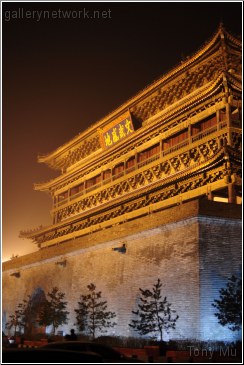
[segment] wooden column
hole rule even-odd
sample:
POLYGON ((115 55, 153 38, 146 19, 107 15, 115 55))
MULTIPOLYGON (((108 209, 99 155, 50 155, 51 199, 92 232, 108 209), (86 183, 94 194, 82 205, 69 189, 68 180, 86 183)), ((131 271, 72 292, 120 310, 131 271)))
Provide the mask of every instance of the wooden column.
POLYGON ((228 186, 228 202, 231 203, 236 203, 236 196, 235 185, 233 183, 229 183, 228 186))
POLYGON ((226 104, 226 120, 228 129, 227 132, 227 144, 230 145, 231 145, 231 134, 230 130, 231 124, 231 114, 230 105, 228 104, 226 104))
POLYGON ((207 196, 208 200, 211 200, 212 202, 213 198, 213 195, 211 189, 209 192, 208 190, 207 196))
POLYGON ((192 139, 191 132, 192 134, 191 130, 192 132, 191 124, 189 124, 188 129, 188 140, 190 145, 192 143, 192 139))

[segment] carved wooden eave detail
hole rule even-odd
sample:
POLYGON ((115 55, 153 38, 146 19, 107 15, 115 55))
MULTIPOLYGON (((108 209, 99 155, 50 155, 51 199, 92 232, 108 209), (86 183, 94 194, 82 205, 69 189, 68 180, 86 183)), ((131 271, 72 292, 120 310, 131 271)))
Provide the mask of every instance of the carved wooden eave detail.
MULTIPOLYGON (((54 179, 45 183, 35 184, 34 189, 40 191, 51 191, 56 186, 69 184, 73 181, 77 181, 83 177, 86 178, 88 174, 94 171, 93 176, 97 173, 98 169, 115 159, 119 162, 118 156, 121 154, 121 159, 124 159, 123 154, 125 154, 130 145, 136 148, 144 143, 146 139, 152 139, 156 129, 163 137, 164 131, 171 129, 171 120, 178 118, 185 113, 190 113, 191 109, 195 108, 208 99, 212 98, 217 95, 224 98, 225 94, 223 90, 224 78, 226 81, 226 75, 222 72, 217 78, 195 90, 190 94, 177 101, 149 119, 145 125, 135 132, 126 140, 116 145, 108 150, 99 150, 99 154, 96 154, 95 157, 91 156, 77 164, 72 171, 73 172, 68 171, 54 179)), ((232 88, 232 82, 235 80, 236 84, 235 88, 241 88, 241 84, 235 79, 231 76, 227 75, 227 82, 229 87, 232 88)), ((181 128, 185 128, 183 124, 181 128)))
MULTIPOLYGON (((225 180, 229 173, 226 167, 226 155, 233 166, 230 174, 235 174, 240 175, 241 169, 241 160, 239 155, 229 147, 222 148, 202 163, 198 156, 196 160, 199 161, 179 172, 176 167, 174 172, 162 178, 157 167, 160 163, 145 167, 144 171, 136 173, 141 176, 136 186, 130 185, 130 190, 128 193, 125 181, 116 183, 112 189, 115 193, 112 203, 109 198, 105 203, 84 211, 77 215, 77 217, 72 216, 60 222, 49 227, 44 227, 38 231, 32 232, 22 232, 22 237, 30 238, 36 243, 46 245, 58 243, 93 231, 117 221, 123 219, 123 215, 129 216, 135 214, 146 207, 151 210, 155 209, 163 204, 170 205, 177 200, 179 195, 184 198, 184 193, 190 192, 194 194, 194 190, 201 189, 211 182, 220 186, 227 186, 227 180, 225 180), (121 187, 119 188, 125 191, 119 192, 116 186, 121 187), (129 207, 123 212, 124 207, 129 207), (151 180, 153 174, 153 179, 151 180)), ((170 163, 174 164, 174 159, 170 159, 170 163)), ((192 150, 192 159, 195 152, 192 150)), ((182 152, 179 157, 182 159, 182 152)), ((173 165, 170 166, 172 171, 173 165)), ((130 178, 128 175, 128 182, 130 178)), ((97 198, 92 196, 93 199, 97 198)))
MULTIPOLYGON (((223 71, 227 72, 229 69, 233 69, 233 65, 228 58, 228 54, 236 55, 236 57, 241 57, 241 42, 236 39, 231 35, 220 25, 219 29, 210 41, 197 52, 158 80, 154 82, 104 118, 90 126, 87 130, 76 137, 53 152, 45 156, 39 156, 39 162, 45 163, 52 168, 63 172, 79 160, 94 154, 100 147, 97 132, 98 128, 102 128, 127 110, 131 111, 133 115, 144 122, 147 119, 152 116, 152 112, 149 116, 139 108, 145 109, 142 104, 148 103, 153 105, 154 111, 153 115, 167 106, 175 102, 168 99, 161 102, 161 107, 157 105, 156 98, 160 99, 158 93, 162 94, 164 89, 172 88, 171 95, 174 87, 178 92, 172 97, 179 100, 184 95, 185 91, 183 85, 179 86, 177 83, 182 74, 186 74, 184 78, 189 83, 189 72, 192 71, 191 79, 191 83, 195 88, 196 82, 195 77, 200 74, 196 71, 194 77, 194 67, 202 64, 203 70, 203 75, 202 80, 196 80, 200 85, 213 80, 213 74, 217 72, 218 76, 223 71), (215 67, 211 64, 215 56, 215 67), (84 153, 84 145, 86 148, 84 153)), ((191 93, 192 89, 187 91, 191 93)))
POLYGON ((234 90, 241 93, 242 91, 242 81, 241 76, 237 75, 233 75, 229 73, 228 73, 227 77, 227 81, 228 85, 231 90, 234 90))
POLYGON ((75 154, 79 154, 79 159, 83 159, 93 154, 101 148, 98 134, 94 130, 89 135, 82 133, 74 138, 74 139, 67 144, 60 147, 54 152, 48 155, 44 156, 38 156, 38 162, 45 163, 50 167, 57 170, 63 170, 66 166, 64 161, 71 161, 75 154))
POLYGON ((27 229, 25 230, 21 230, 19 234, 19 238, 29 238, 36 235, 37 233, 41 232, 47 228, 41 225, 39 227, 27 229))

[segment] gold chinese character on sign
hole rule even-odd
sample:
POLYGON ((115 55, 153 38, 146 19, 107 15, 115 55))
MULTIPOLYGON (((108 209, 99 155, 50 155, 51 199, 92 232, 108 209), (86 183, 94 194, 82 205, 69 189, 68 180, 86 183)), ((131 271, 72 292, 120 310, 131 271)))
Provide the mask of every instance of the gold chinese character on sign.
POLYGON ((123 124, 119 124, 119 134, 120 138, 122 138, 126 136, 125 130, 125 126, 123 124))
POLYGON ((128 134, 134 131, 131 129, 131 121, 128 119, 126 119, 125 128, 126 126, 127 134, 128 134))
POLYGON ((111 146, 112 144, 112 142, 110 134, 107 132, 104 138, 105 138, 105 145, 107 146, 111 146))
POLYGON ((114 143, 118 141, 119 140, 119 136, 117 134, 117 130, 114 126, 112 134, 113 141, 114 143))
POLYGON ((132 121, 130 116, 126 117, 127 116, 123 115, 119 123, 115 124, 115 121, 111 123, 107 126, 106 130, 104 132, 104 129, 98 128, 98 131, 103 140, 102 141, 104 147, 110 147, 119 142, 123 139, 127 137, 129 135, 134 132, 132 121))

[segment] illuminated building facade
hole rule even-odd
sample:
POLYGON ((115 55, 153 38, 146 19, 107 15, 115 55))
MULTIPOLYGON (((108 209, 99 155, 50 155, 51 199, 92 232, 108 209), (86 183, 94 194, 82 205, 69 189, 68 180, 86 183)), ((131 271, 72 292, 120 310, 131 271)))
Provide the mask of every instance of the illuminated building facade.
MULTIPOLYGON (((159 276, 164 284, 165 293, 180 315, 176 331, 168 336, 182 338, 232 338, 230 333, 217 325, 211 303, 230 274, 239 274, 241 269, 241 168, 241 104, 242 100, 241 61, 241 42, 220 26, 215 35, 200 50, 110 114, 49 155, 39 157, 39 161, 61 172, 60 176, 48 182, 35 185, 35 189, 47 192, 51 195, 53 203, 51 214, 54 224, 31 231, 21 232, 21 237, 30 238, 40 248, 38 252, 4 263, 3 293, 13 287, 10 281, 16 280, 14 273, 21 271, 20 279, 24 284, 22 294, 31 294, 38 286, 48 290, 56 284, 69 294, 71 312, 79 298, 78 293, 85 289, 87 284, 94 282, 107 298, 118 317, 117 335, 133 335, 128 326, 135 304, 138 287, 151 287, 159 276), (62 262, 66 265, 53 265, 62 262), (29 285, 30 271, 32 279, 29 285)), ((3 309, 12 304, 5 297, 3 309)))

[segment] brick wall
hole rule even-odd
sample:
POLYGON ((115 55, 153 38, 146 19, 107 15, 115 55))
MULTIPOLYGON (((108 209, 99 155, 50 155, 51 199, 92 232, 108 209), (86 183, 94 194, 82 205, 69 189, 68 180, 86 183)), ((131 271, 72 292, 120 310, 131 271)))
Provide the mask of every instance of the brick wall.
POLYGON ((209 332, 217 340, 233 340, 241 338, 241 334, 236 332, 234 333, 225 327, 218 325, 216 316, 213 314, 217 311, 212 305, 213 299, 219 299, 219 289, 225 287, 228 279, 232 274, 237 275, 241 275, 242 235, 242 225, 240 220, 202 216, 199 219, 199 236, 200 258, 200 285, 201 331, 201 335, 203 339, 209 339, 209 332))
MULTIPOLYGON (((135 334, 128 325, 133 317, 131 311, 136 309, 139 288, 151 288, 159 277, 163 284, 162 295, 167 296, 168 300, 179 315, 176 330, 164 338, 199 338, 204 337, 207 330, 205 322, 209 312, 209 303, 210 299, 216 291, 214 279, 212 282, 215 292, 209 291, 208 300, 204 300, 204 292, 208 290, 208 278, 213 269, 219 268, 219 239, 225 226, 225 254, 223 260, 222 271, 231 262, 235 263, 236 269, 241 260, 239 248, 233 249, 240 244, 240 232, 236 230, 236 225, 240 226, 240 219, 218 218, 211 218, 200 214, 202 210, 206 214, 206 203, 194 201, 164 211, 151 214, 139 220, 132 221, 85 237, 79 240, 47 249, 4 263, 3 268, 2 288, 3 296, 3 317, 8 317, 14 310, 16 305, 38 288, 42 288, 46 293, 56 286, 65 293, 70 313, 68 324, 58 329, 68 332, 74 327, 75 319, 74 311, 81 294, 86 294, 88 284, 93 282, 108 303, 108 309, 116 312, 118 325, 110 330, 107 334, 130 336, 135 334), (121 246, 124 241, 126 245, 126 253, 123 254, 112 249, 121 246), (67 259, 65 267, 55 264, 63 258, 67 259), (17 270, 21 273, 19 278, 10 275, 17 270), (211 255, 214 246, 215 254, 211 255), (211 240, 215 231, 215 238, 211 240)), ((219 203, 215 203, 215 207, 211 205, 211 214, 219 215, 219 203)), ((230 204, 224 204, 224 208, 232 209, 230 204)))

